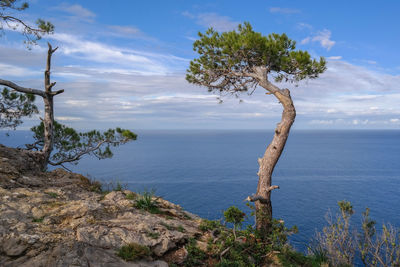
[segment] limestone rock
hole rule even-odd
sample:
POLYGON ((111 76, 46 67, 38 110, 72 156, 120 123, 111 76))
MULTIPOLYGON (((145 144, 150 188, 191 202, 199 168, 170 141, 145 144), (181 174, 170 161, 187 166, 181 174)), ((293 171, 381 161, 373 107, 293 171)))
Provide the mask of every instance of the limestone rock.
POLYGON ((135 194, 128 190, 111 192, 104 196, 92 191, 92 184, 86 177, 59 169, 49 172, 40 172, 26 151, 8 148, 0 145, 0 266, 25 266, 29 267, 42 266, 85 266, 168 267, 167 263, 162 259, 179 264, 183 262, 188 255, 184 245, 188 239, 202 234, 198 229, 199 217, 185 211, 179 206, 157 197, 153 199, 161 210, 162 214, 152 214, 144 210, 135 209, 131 194, 135 194), (119 248, 130 243, 136 243, 149 247, 153 256, 153 261, 126 262, 115 254, 119 248))
POLYGON ((165 255, 164 259, 165 259, 169 262, 171 262, 177 264, 183 264, 186 259, 188 255, 188 252, 185 247, 183 247, 181 248, 170 252, 165 255))

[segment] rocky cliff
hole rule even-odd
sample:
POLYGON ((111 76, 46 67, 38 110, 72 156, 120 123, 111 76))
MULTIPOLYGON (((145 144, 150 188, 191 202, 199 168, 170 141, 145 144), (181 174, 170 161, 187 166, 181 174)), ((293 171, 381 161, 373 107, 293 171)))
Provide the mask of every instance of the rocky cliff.
POLYGON ((136 193, 126 190, 111 191, 107 193, 99 191, 99 185, 82 176, 59 169, 49 172, 40 172, 25 151, 0 146, 0 266, 150 266, 168 266, 168 263, 182 264, 187 254, 184 246, 192 236, 198 238, 202 235, 198 229, 200 218, 185 211, 179 206, 157 197, 152 198, 158 209, 156 214, 135 207, 136 193), (151 252, 138 261, 126 261, 117 255, 122 247, 129 244, 139 244, 148 248, 151 252))

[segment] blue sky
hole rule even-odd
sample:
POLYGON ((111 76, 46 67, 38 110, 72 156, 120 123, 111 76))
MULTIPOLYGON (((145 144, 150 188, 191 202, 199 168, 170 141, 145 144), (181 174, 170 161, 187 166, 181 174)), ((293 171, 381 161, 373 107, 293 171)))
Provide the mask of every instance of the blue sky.
MULTIPOLYGON (((36 0, 30 2, 30 8, 18 15, 31 23, 39 17, 51 20, 56 27, 55 34, 45 38, 29 51, 24 46, 22 36, 6 29, 0 40, 0 77, 27 86, 41 88, 47 41, 60 48, 53 56, 53 80, 58 82, 55 89, 65 89, 65 93, 56 97, 56 119, 65 124, 78 128, 105 128, 119 126, 135 129, 272 129, 280 119, 281 107, 273 97, 265 95, 261 87, 251 96, 243 94, 241 104, 237 99, 225 97, 223 104, 218 104, 217 96, 207 93, 206 89, 188 84, 183 77, 190 60, 196 57, 191 47, 199 32, 213 26, 218 31, 233 30, 240 22, 249 21, 255 30, 266 35, 273 32, 285 33, 297 42, 297 49, 308 50, 313 57, 324 56, 328 61, 328 70, 317 80, 301 82, 296 88, 292 85, 281 85, 291 89, 298 116, 293 127, 299 129, 400 129, 400 54, 397 47, 400 42, 399 1, 387 1, 380 3, 376 1, 248 1, 190 1, 54 1, 36 0)), ((37 123, 38 117, 26 120, 25 129, 37 123)))

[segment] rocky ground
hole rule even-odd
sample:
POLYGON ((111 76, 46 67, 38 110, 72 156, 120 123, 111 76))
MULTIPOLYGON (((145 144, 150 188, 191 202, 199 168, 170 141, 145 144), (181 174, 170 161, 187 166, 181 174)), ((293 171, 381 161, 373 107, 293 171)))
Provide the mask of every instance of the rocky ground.
POLYGON ((0 145, 0 266, 147 266, 166 266, 170 263, 181 264, 185 259, 187 252, 184 246, 191 237, 201 238, 201 233, 198 229, 200 218, 183 210, 181 207, 160 198, 153 198, 160 210, 158 214, 135 208, 135 193, 127 190, 113 191, 106 193, 98 192, 98 184, 92 182, 84 176, 60 169, 50 172, 40 172, 35 164, 25 152, 5 147, 0 145), (151 255, 139 261, 131 262, 126 261, 117 256, 117 252, 122 246, 134 243, 149 247, 151 255))

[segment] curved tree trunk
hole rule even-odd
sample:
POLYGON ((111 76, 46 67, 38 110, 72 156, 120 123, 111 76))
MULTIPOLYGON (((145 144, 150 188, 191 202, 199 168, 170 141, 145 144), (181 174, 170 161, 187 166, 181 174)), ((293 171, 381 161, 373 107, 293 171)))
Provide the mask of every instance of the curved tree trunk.
POLYGON ((276 186, 272 186, 272 174, 276 164, 278 161, 286 143, 291 127, 295 119, 296 112, 288 89, 280 89, 267 81, 259 84, 263 87, 277 98, 283 106, 283 110, 281 122, 276 127, 273 139, 266 149, 263 157, 258 160, 260 168, 258 173, 259 179, 256 195, 250 198, 251 201, 255 201, 256 211, 256 228, 263 234, 268 234, 271 230, 272 214, 271 191, 280 187, 276 186))

